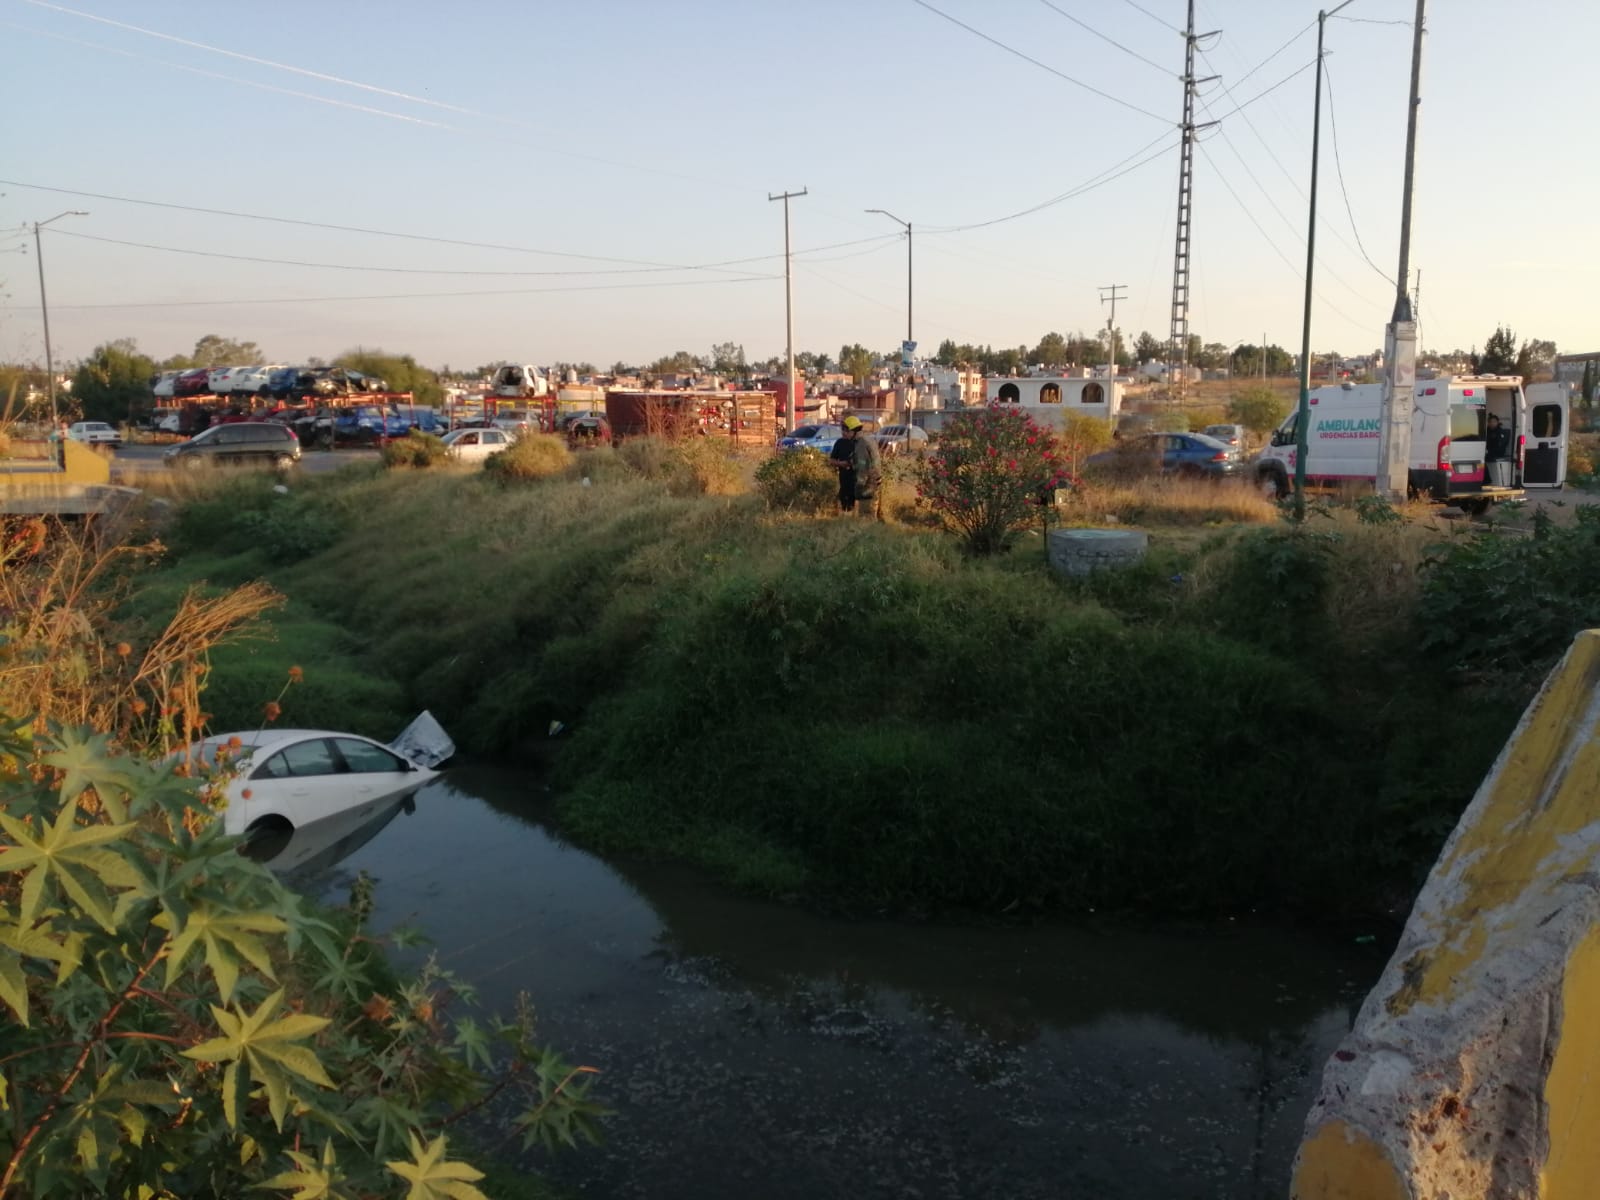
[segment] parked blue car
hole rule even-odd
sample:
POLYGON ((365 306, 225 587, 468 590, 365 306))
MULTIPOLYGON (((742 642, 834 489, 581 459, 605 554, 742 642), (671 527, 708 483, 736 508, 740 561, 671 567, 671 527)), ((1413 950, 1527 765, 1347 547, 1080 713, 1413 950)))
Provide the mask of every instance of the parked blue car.
POLYGON ((388 409, 374 405, 366 405, 339 411, 333 420, 333 434, 337 442, 371 445, 383 439, 404 437, 414 427, 425 433, 441 435, 446 431, 445 423, 432 408, 408 408, 388 409))
POLYGON ((1135 474, 1159 474, 1222 479, 1236 476, 1241 470, 1240 455, 1235 448, 1205 434, 1158 432, 1121 438, 1112 449, 1093 455, 1086 460, 1085 467, 1091 469, 1107 469, 1135 474))
POLYGON ((814 449, 826 456, 830 453, 838 439, 843 436, 843 427, 837 424, 815 424, 796 427, 793 433, 780 438, 777 443, 778 450, 790 450, 804 448, 814 449))

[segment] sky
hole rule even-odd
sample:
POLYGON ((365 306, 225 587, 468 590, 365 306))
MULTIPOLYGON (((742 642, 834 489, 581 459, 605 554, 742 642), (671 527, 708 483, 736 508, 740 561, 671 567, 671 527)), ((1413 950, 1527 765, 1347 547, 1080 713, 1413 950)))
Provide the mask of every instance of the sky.
MULTIPOLYGON (((1008 347, 1104 325, 1103 285, 1123 284, 1116 325, 1165 338, 1170 320, 1185 6, 1176 0, 463 0, 450 6, 404 0, 139 0, 0 0, 0 107, 0 362, 44 358, 33 222, 52 221, 41 233, 54 357, 67 362, 123 336, 157 359, 188 350, 205 333, 256 342, 275 363, 377 347, 457 370, 492 361, 634 363, 732 341, 760 360, 785 350, 784 205, 769 195, 806 189, 790 203, 795 349, 836 353, 847 342, 887 351, 906 335, 907 221, 912 222, 913 335, 926 353, 944 339, 1008 347)), ((1600 44, 1600 3, 1542 0, 1535 17, 1487 0, 1434 1, 1425 24, 1412 258, 1425 349, 1479 346, 1499 323, 1572 352, 1600 347, 1587 271, 1600 255, 1600 165, 1584 150, 1593 86, 1567 47, 1600 44)), ((1317 8, 1297 0, 1196 0, 1204 83, 1195 151, 1190 329, 1209 343, 1270 342, 1298 350, 1303 307, 1317 8)), ((1395 292, 1414 0, 1355 0, 1328 22, 1311 344, 1350 355, 1381 347, 1395 292)))

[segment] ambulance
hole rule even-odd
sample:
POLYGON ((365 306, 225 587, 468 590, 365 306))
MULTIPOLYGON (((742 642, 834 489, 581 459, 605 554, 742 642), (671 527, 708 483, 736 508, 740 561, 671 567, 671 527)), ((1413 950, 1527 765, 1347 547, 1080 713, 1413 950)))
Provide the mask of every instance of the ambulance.
MULTIPOLYGON (((1524 388, 1519 376, 1472 376, 1416 381, 1407 492, 1476 514, 1498 501, 1525 499, 1529 492, 1556 490, 1564 484, 1571 390, 1568 384, 1538 384, 1524 388), (1487 448, 1488 420, 1492 414, 1510 434, 1505 461, 1490 461, 1487 448)), ((1309 391, 1306 472, 1307 486, 1326 488, 1352 484, 1374 484, 1378 475, 1383 384, 1342 384, 1309 391)), ((1298 408, 1278 428, 1256 461, 1256 479, 1271 495, 1282 497, 1292 490, 1297 464, 1298 408)))

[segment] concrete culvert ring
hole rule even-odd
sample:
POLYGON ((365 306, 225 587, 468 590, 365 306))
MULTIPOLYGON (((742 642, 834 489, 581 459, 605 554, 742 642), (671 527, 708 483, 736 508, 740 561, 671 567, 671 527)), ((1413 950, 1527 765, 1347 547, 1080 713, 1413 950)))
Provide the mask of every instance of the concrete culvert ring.
POLYGON ((1052 569, 1067 576, 1086 576, 1096 571, 1132 565, 1142 561, 1148 548, 1148 534, 1136 530, 1069 529, 1052 531, 1048 538, 1048 558, 1052 569))

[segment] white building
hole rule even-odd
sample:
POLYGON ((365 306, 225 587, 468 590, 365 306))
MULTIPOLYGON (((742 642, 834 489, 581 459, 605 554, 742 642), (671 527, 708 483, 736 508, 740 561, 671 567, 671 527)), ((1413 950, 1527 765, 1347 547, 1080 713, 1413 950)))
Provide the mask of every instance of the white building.
POLYGON ((984 380, 981 372, 971 368, 929 365, 923 373, 925 380, 935 390, 939 403, 934 407, 957 408, 980 405, 984 402, 984 380))
POLYGON ((985 400, 990 406, 1017 405, 1034 419, 1061 427, 1069 414, 1112 420, 1120 413, 1124 386, 1120 380, 1098 380, 1057 377, 998 377, 987 380, 985 400))

